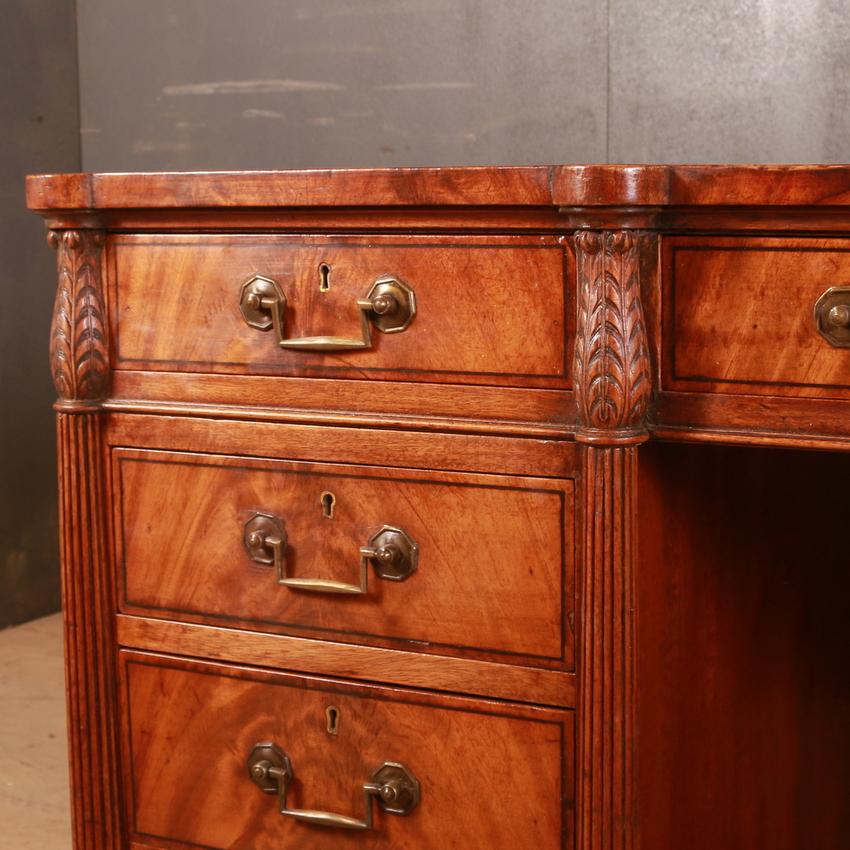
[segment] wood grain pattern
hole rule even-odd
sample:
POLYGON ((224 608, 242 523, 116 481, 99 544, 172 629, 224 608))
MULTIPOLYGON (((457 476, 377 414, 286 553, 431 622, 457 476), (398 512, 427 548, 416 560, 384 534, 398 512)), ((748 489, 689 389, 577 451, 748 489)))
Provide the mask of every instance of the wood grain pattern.
POLYGON ((73 845, 76 850, 119 850, 123 847, 117 747, 118 724, 115 683, 112 589, 106 513, 107 483, 102 461, 102 427, 99 413, 61 413, 57 415, 58 438, 62 593, 64 618, 69 750, 71 770, 73 845))
POLYGON ((445 847, 483 847, 506 850, 521 846, 545 850, 567 850, 572 844, 572 712, 374 687, 356 686, 341 682, 122 652, 125 709, 130 710, 125 739, 126 784, 134 789, 126 811, 135 838, 154 847, 199 846, 232 850, 263 850, 291 846, 312 850, 347 848, 393 848, 399 850, 445 847), (407 818, 376 813, 374 830, 357 832, 301 824, 277 814, 274 797, 262 793, 249 779, 244 763, 255 742, 274 741, 290 755, 295 776, 290 803, 301 808, 318 808, 361 817, 363 810, 362 782, 384 761, 404 762, 421 781, 421 803, 407 818), (328 735, 325 711, 330 704, 339 710, 339 734, 328 735))
POLYGON ((179 619, 191 614, 197 621, 285 633, 302 633, 349 642, 403 647, 415 645, 423 651, 572 669, 573 525, 574 519, 572 481, 522 477, 422 472, 407 469, 297 463, 188 453, 113 451, 115 528, 121 611, 179 619), (355 596, 306 592, 277 585, 273 567, 254 563, 243 548, 243 526, 258 510, 281 518, 287 537, 285 557, 289 575, 357 583, 361 548, 385 525, 404 529, 418 545, 418 569, 403 582, 383 581, 370 566, 367 595, 355 596), (324 493, 334 494, 333 516, 326 517, 321 498, 324 493))
POLYGON ((577 439, 586 442, 597 440, 604 442, 641 440, 645 435, 644 419, 651 390, 648 347, 640 291, 638 236, 627 231, 607 232, 582 231, 576 235, 578 320, 574 356, 574 368, 578 426, 577 439))
POLYGON ((600 230, 634 229, 681 234, 719 232, 764 234, 779 233, 841 236, 850 231, 850 206, 772 206, 627 206, 402 207, 246 208, 199 209, 195 208, 64 210, 47 210, 40 213, 50 229, 96 228, 113 232, 142 233, 186 232, 308 233, 350 235, 354 233, 465 234, 547 233, 553 236, 585 228, 600 230))
POLYGON ((846 240, 756 238, 674 237, 664 240, 665 283, 664 306, 666 353, 662 377, 664 388, 687 391, 817 396, 847 398, 850 394, 850 351, 833 347, 817 333, 812 314, 816 300, 827 288, 850 283, 850 243, 846 240))
POLYGON ((850 166, 726 165, 604 165, 597 164, 517 167, 415 168, 250 172, 34 175, 27 178, 27 203, 35 210, 165 208, 312 207, 333 206, 564 206, 771 206, 788 205, 841 206, 850 203, 850 166))
POLYGON ((215 454, 256 455, 260 446, 264 457, 284 459, 337 462, 422 469, 574 478, 576 467, 576 445, 572 441, 403 431, 388 432, 383 429, 206 419, 172 416, 153 416, 108 412, 106 416, 106 432, 109 445, 170 450, 195 451, 200 448, 215 454))
POLYGON ((578 850, 636 850, 639 846, 637 814, 637 681, 635 643, 636 613, 635 579, 637 447, 586 446, 583 473, 584 556, 580 600, 578 727, 578 850))
POLYGON ((70 230, 60 233, 51 230, 48 242, 58 250, 58 284, 50 336, 50 364, 55 387, 64 409, 81 408, 104 397, 108 391, 109 363, 102 272, 104 235, 101 231, 70 230))
POLYGON ((583 231, 576 235, 578 320, 576 334, 574 377, 577 406, 577 439, 584 444, 581 454, 581 512, 583 524, 578 654, 577 757, 578 772, 577 843, 578 850, 637 850, 639 843, 636 793, 638 748, 636 719, 638 689, 635 656, 636 601, 634 592, 637 444, 649 438, 644 422, 652 389, 647 336, 640 293, 641 243, 639 235, 627 231, 603 232, 583 231))
POLYGON ((660 392, 654 407, 651 431, 658 439, 694 442, 719 442, 771 446, 782 446, 842 451, 850 448, 847 425, 850 408, 847 401, 798 397, 745 396, 740 394, 660 392))
POLYGON ((220 375, 119 370, 112 375, 112 398, 104 402, 108 409, 225 418, 238 418, 337 425, 352 424, 361 426, 418 430, 505 434, 563 439, 571 437, 575 414, 572 394, 551 390, 484 386, 350 380, 340 381, 329 378, 302 379, 272 376, 220 375))
POLYGON ((564 281, 570 257, 556 238, 488 237, 328 237, 132 235, 110 239, 111 277, 116 369, 164 369, 172 371, 368 378, 553 387, 568 387, 567 309, 564 281), (362 335, 356 300, 365 298, 374 281, 387 275, 399 278, 415 291, 417 312, 408 329, 391 335, 374 332, 369 350, 320 353, 280 349, 272 333, 249 327, 239 309, 240 286, 256 273, 277 281, 286 298, 286 336, 303 337, 325 334, 357 339, 362 335), (328 291, 320 290, 319 266, 329 266, 328 291))
POLYGON ((640 610, 638 645, 640 673, 640 820, 645 848, 771 848, 775 850, 832 850, 846 846, 850 833, 850 696, 847 655, 850 638, 850 576, 846 549, 840 530, 846 527, 846 481, 850 471, 850 455, 755 448, 655 444, 640 448, 639 567, 637 581, 640 610))
POLYGON ((423 653, 416 644, 405 650, 360 646, 300 636, 296 637, 120 614, 117 618, 117 641, 125 647, 156 652, 179 652, 186 656, 402 686, 423 687, 434 690, 571 708, 575 707, 575 674, 492 662, 423 653))

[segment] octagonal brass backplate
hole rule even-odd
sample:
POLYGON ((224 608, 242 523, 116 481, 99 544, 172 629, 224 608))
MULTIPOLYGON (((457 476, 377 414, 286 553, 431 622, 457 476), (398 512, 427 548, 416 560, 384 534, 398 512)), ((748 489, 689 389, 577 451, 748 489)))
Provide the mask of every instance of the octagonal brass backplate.
POLYGON ((376 280, 365 297, 375 305, 380 296, 389 296, 393 301, 392 309, 382 314, 376 305, 370 317, 373 324, 382 333, 397 333, 406 329, 413 319, 416 313, 416 307, 415 294, 409 286, 397 278, 391 277, 383 277, 376 280))
POLYGON ((265 299, 273 299, 277 305, 285 303, 285 297, 277 282, 260 275, 255 275, 245 282, 241 288, 240 301, 240 309, 247 324, 252 327, 266 331, 273 327, 272 311, 261 303, 265 299))
POLYGON ((243 530, 243 544, 249 556, 257 563, 268 565, 274 564, 274 556, 273 551, 264 541, 269 537, 274 537, 286 543, 286 533, 281 519, 271 514, 256 511, 245 524, 243 530))
POLYGON ((834 347, 850 347, 850 286, 836 286, 825 291, 818 299, 814 308, 814 318, 816 327, 819 333, 834 347))
POLYGON ((402 815, 408 815, 419 803, 421 794, 419 781, 404 765, 392 762, 385 762, 370 775, 370 781, 382 785, 382 793, 378 798, 381 806, 386 812, 402 815), (386 789, 391 789, 390 794, 385 793, 386 789))
POLYGON ((248 773, 254 783, 266 793, 279 793, 280 787, 280 778, 268 775, 268 767, 282 769, 285 774, 285 779, 287 783, 293 778, 293 772, 289 758, 274 743, 257 743, 252 749, 247 760, 248 773))
POLYGON ((369 546, 376 550, 386 547, 391 548, 397 552, 396 558, 389 560, 373 559, 374 568, 380 577, 392 581, 402 581, 406 579, 418 568, 418 546, 415 542, 404 530, 384 524, 380 530, 369 539, 369 546))

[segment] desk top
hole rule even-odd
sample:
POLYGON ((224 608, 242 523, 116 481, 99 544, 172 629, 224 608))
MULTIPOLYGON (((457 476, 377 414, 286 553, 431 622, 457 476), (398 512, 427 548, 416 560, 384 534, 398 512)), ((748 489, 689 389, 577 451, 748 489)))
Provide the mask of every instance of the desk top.
POLYGON ((791 206, 850 207, 850 165, 606 165, 594 164, 515 167, 416 168, 235 172, 130 173, 37 175, 27 178, 27 202, 30 209, 46 210, 308 207, 443 206, 630 207, 791 206))

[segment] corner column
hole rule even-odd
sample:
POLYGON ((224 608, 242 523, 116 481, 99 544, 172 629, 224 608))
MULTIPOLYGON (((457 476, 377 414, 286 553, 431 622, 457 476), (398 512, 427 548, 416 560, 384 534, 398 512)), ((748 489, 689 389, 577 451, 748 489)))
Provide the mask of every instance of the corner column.
POLYGON ((579 610, 579 651, 577 719, 577 850, 637 850, 639 843, 637 812, 637 753, 636 593, 635 588, 637 447, 648 438, 644 422, 652 389, 647 338, 640 292, 640 248, 645 238, 631 231, 583 231, 575 235, 578 313, 573 377, 577 404, 577 442, 581 443, 581 501, 583 536, 579 610))
POLYGON ((107 493, 100 403, 109 390, 109 359, 103 279, 104 232, 97 230, 50 231, 47 241, 58 251, 58 283, 50 337, 50 366, 58 397, 56 404, 57 418, 61 575, 64 627, 73 846, 77 850, 117 850, 121 846, 112 589, 107 524, 107 493))

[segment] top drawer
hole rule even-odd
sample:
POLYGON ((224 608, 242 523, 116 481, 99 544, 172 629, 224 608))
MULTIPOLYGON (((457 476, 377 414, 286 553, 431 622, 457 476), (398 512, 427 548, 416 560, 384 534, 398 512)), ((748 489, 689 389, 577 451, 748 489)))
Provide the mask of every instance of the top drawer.
POLYGON ((665 348, 662 379, 664 389, 690 392, 847 398, 850 393, 850 349, 833 343, 850 344, 850 330, 846 327, 831 327, 830 308, 836 304, 850 304, 850 239, 682 236, 664 239, 664 328, 665 348))
POLYGON ((401 236, 357 237, 230 234, 226 235, 117 235, 110 239, 110 294, 116 369, 380 379, 556 388, 568 387, 568 328, 565 277, 571 260, 564 244, 553 236, 455 237, 401 236), (249 326, 239 300, 251 317, 269 325, 265 330, 249 326), (406 326, 401 314, 410 305, 414 314, 406 326), (398 296, 394 302, 374 298, 381 293, 398 296), (405 326, 385 333, 392 324, 405 326))

